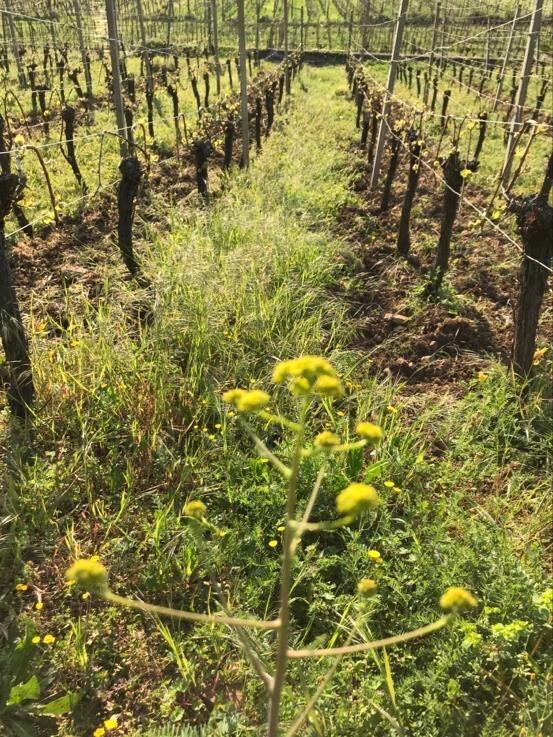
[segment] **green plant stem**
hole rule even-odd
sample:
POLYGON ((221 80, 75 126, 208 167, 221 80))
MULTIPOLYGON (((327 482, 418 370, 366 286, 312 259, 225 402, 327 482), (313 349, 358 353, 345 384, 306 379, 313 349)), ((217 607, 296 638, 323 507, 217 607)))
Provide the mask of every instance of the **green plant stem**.
POLYGON ((276 415, 265 411, 261 411, 257 413, 259 417, 265 420, 274 424, 279 424, 292 430, 295 432, 299 432, 299 427, 298 423, 296 423, 280 415, 276 415))
POLYGON ((430 624, 409 632, 383 639, 357 645, 347 645, 335 648, 292 650, 288 650, 287 654, 289 658, 295 659, 313 657, 339 656, 364 652, 412 640, 432 633, 438 631, 447 625, 452 620, 452 615, 447 615, 430 624))
POLYGON ((244 427, 254 443, 256 448, 262 456, 268 459, 272 464, 286 479, 290 480, 292 471, 276 457, 256 435, 247 422, 244 422, 244 427))
POLYGON ((224 624, 236 627, 247 627, 266 630, 273 629, 280 629, 281 625, 280 619, 265 621, 249 619, 234 618, 223 615, 210 615, 180 610, 147 603, 120 596, 108 590, 103 596, 106 600, 119 605, 151 613, 194 622, 213 624, 224 624))
POLYGON ((292 461, 288 483, 286 506, 286 525, 284 535, 283 555, 281 569, 280 598, 280 626, 279 630, 273 688, 269 703, 267 737, 278 737, 280 708, 288 661, 288 645, 289 631, 291 578, 294 543, 296 536, 296 530, 293 524, 296 515, 298 481, 302 455, 308 402, 308 398, 303 398, 301 403, 299 429, 297 433, 294 453, 292 461))

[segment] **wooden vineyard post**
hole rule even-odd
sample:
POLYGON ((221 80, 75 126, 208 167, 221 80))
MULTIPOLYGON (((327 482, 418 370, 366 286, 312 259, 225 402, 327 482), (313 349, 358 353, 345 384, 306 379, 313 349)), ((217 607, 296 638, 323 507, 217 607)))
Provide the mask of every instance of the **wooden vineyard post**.
POLYGON ((0 176, 0 330, 2 343, 7 362, 7 395, 11 411, 17 418, 26 419, 34 397, 34 387, 27 340, 24 329, 16 293, 12 281, 5 240, 4 221, 15 201, 20 187, 20 181, 17 175, 3 172, 0 176))
POLYGON ((388 78, 382 106, 382 117, 380 123, 379 130, 369 188, 374 189, 378 181, 381 163, 389 122, 388 120, 391 106, 391 96, 393 93, 397 72, 406 18, 409 2, 409 0, 401 0, 400 5, 399 12, 397 17, 388 78))
POLYGON ((19 85, 23 89, 26 85, 26 79, 20 55, 19 48, 14 20, 11 10, 11 0, 4 0, 5 5, 9 31, 12 45, 12 50, 16 65, 19 85))
POLYGON ((115 10, 113 0, 107 0, 105 1, 108 30, 110 51, 113 91, 113 96, 116 113, 116 118, 119 136, 121 158, 125 158, 128 152, 128 148, 126 132, 126 123, 122 93, 119 54, 119 44, 115 10))
POLYGON ((512 158, 516 135, 520 127, 532 69, 537 38, 540 32, 543 7, 544 0, 535 0, 535 4, 531 20, 519 84, 515 102, 515 109, 508 135, 507 144, 501 178, 503 186, 507 186, 511 170, 512 162, 512 158))
POLYGON ((249 165, 249 124, 248 101, 247 78, 247 59, 246 50, 245 25, 244 0, 237 0, 238 33, 239 47, 240 99, 241 126, 242 148, 242 166, 247 169, 249 165))
POLYGON ((304 9, 303 4, 300 11, 300 50, 303 54, 305 43, 305 34, 304 13, 304 9))
POLYGON ((212 0, 212 14, 213 34, 214 56, 215 60, 216 82, 216 90, 218 98, 221 94, 221 70, 219 50, 218 20, 217 9, 217 0, 212 0))
POLYGON ((74 11, 76 23, 76 28, 78 37, 83 69, 85 77, 86 91, 86 97, 90 100, 93 94, 92 89, 92 81, 90 69, 90 60, 86 46, 83 32, 81 11, 80 6, 80 0, 73 0, 74 11))
POLYGON ((440 0, 438 0, 435 7, 434 19, 432 33, 431 47, 429 57, 429 66, 428 73, 430 77, 435 55, 435 51, 437 36, 438 25, 440 18, 441 4, 440 0))
POLYGON ((530 197, 513 198, 509 204, 509 209, 515 213, 519 231, 522 237, 524 249, 519 279, 519 288, 515 321, 513 355, 513 368, 518 375, 524 377, 530 372, 536 348, 536 337, 543 297, 546 291, 548 278, 553 262, 553 240, 551 236, 553 228, 553 209, 548 203, 548 198, 553 182, 553 153, 549 159, 547 170, 540 193, 530 197))
POLYGON ((289 32, 289 13, 288 0, 283 0, 284 26, 284 35, 283 39, 284 43, 285 78, 286 94, 290 95, 290 72, 288 66, 288 54, 289 32))
POLYGON ((508 41, 498 80, 498 84, 492 110, 494 113, 497 108, 500 96, 502 91, 505 73, 509 60, 512 47, 515 28, 521 8, 521 3, 518 1, 510 29, 508 41))

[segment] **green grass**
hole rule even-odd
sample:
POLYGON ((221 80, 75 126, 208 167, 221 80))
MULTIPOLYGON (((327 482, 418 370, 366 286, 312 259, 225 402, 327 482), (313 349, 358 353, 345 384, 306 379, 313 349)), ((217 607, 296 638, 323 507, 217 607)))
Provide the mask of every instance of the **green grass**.
MULTIPOLYGON (((356 135, 343 69, 305 70, 306 93, 296 90, 294 104, 248 173, 234 173, 209 211, 171 207, 167 233, 146 224, 138 247, 153 285, 146 293, 121 280, 123 267, 108 274, 100 301, 93 306, 80 296, 68 296, 69 327, 60 334, 49 321, 31 336, 38 412, 35 430, 26 436, 11 426, 6 410, 2 416, 4 494, 0 503, 0 611, 12 637, 29 627, 57 636, 55 645, 38 647, 36 668, 50 696, 72 688, 83 695, 71 721, 59 721, 57 735, 87 736, 113 713, 129 735, 154 735, 163 727, 208 723, 206 734, 263 735, 263 694, 233 639, 205 627, 163 622, 88 599, 63 584, 63 571, 75 556, 98 554, 109 569, 114 591, 203 612, 214 605, 206 569, 181 510, 188 498, 201 498, 222 535, 207 539, 212 560, 237 612, 272 617, 277 607, 279 552, 267 544, 280 535, 284 494, 280 479, 256 456, 243 429, 222 407, 220 392, 235 385, 268 387, 275 361, 309 352, 329 356, 345 379, 347 396, 330 407, 320 406, 312 417, 312 432, 328 427, 349 438, 356 416, 381 423, 387 435, 373 458, 355 450, 335 463, 323 486, 315 518, 331 515, 336 493, 350 480, 362 480, 367 462, 382 461, 372 481, 386 500, 374 523, 365 519, 337 533, 306 537, 294 571, 293 636, 295 647, 344 641, 341 623, 350 615, 358 618, 358 640, 402 632, 437 618, 439 595, 450 585, 465 585, 479 598, 479 609, 453 627, 421 642, 392 648, 388 653, 393 692, 382 655, 344 659, 303 736, 363 737, 367 735, 500 736, 546 734, 551 727, 547 612, 544 601, 551 470, 546 460, 553 429, 544 365, 540 367, 525 402, 508 371, 490 361, 486 382, 475 379, 450 393, 439 387, 413 395, 386 377, 376 377, 364 352, 351 348, 357 327, 335 286, 347 274, 347 245, 334 230, 343 205, 350 201, 347 147, 356 135), (364 609, 353 593, 364 575, 378 579, 379 593, 364 609), (384 562, 375 565, 366 553, 378 549, 384 562), (33 608, 39 591, 46 606, 40 613, 33 608), (394 480, 402 492, 388 491, 385 480, 394 480), (16 581, 30 584, 28 591, 14 592, 16 581), (138 307, 149 319, 136 320, 138 307)), ((325 671, 324 663, 312 659, 291 667, 283 717, 291 720, 325 671)), ((288 436, 256 423, 269 446, 286 458, 291 446, 288 436)), ((300 498, 305 498, 315 471, 311 458, 302 467, 300 498)), ((274 407, 291 414, 294 406, 284 392, 275 392, 274 407)), ((262 655, 271 652, 271 635, 255 638, 262 655)), ((27 315, 29 326, 43 320, 43 315, 27 315)))

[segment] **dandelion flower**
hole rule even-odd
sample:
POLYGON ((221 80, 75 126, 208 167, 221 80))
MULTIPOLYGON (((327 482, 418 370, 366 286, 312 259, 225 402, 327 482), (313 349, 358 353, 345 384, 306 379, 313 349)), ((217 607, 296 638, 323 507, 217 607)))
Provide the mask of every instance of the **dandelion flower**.
POLYGON ((484 372, 479 370, 478 377, 479 382, 485 382, 488 377, 488 375, 484 372))
POLYGON ((314 442, 314 446, 322 448, 329 448, 337 446, 340 444, 340 440, 338 436, 334 433, 328 430, 320 433, 315 437, 314 442))
POLYGON ((56 641, 56 637, 54 635, 50 634, 46 634, 43 639, 43 643, 47 645, 52 644, 56 641))
POLYGON ((35 605, 35 609, 39 611, 43 609, 44 607, 44 606, 43 602, 37 602, 35 605))
POLYGON ((66 579, 75 581, 79 586, 92 592, 102 593, 106 591, 108 587, 108 578, 106 569, 95 556, 94 558, 77 560, 66 572, 66 579))
POLYGON ((439 603, 441 608, 447 611, 455 610, 458 611, 463 611, 477 607, 477 601, 471 593, 462 587, 450 587, 441 597, 439 603))
POLYGON ((380 502, 377 491, 372 486, 361 483, 352 483, 342 491, 338 495, 336 499, 336 508, 339 515, 346 516, 357 516, 363 512, 377 507, 380 502))
POLYGON ((37 635, 33 637, 31 641, 34 644, 39 644, 41 641, 41 637, 37 635))
POLYGON ((367 554, 370 559, 377 560, 381 559, 381 555, 380 552, 374 549, 370 549, 367 554))
POLYGON ((283 532, 285 530, 285 526, 283 525, 281 525, 277 527, 277 531, 279 532, 283 532))
POLYGON ((183 511, 186 516, 194 518, 200 520, 204 519, 207 515, 207 507, 202 501, 198 500, 191 500, 184 505, 183 511))
POLYGON ((278 545, 278 541, 273 539, 268 542, 269 547, 274 548, 276 548, 278 545))
POLYGON ((18 591, 22 592, 28 590, 28 585, 23 583, 17 583, 15 586, 15 590, 18 591))
POLYGON ((90 594, 89 592, 85 592, 81 595, 81 599, 86 600, 90 598, 90 594))
POLYGON ((368 598, 374 596, 377 592, 377 584, 375 580, 367 578, 364 578, 359 581, 357 585, 357 590, 360 595, 368 598))
POLYGON ((384 437, 384 433, 381 427, 373 423, 367 421, 363 421, 358 423, 356 427, 356 433, 362 437, 373 442, 377 442, 384 437))
POLYGON ((111 717, 104 721, 104 726, 107 731, 112 730, 117 728, 118 724, 117 718, 113 717, 111 717))
POLYGON ((93 737, 104 737, 106 731, 104 727, 99 727, 93 731, 93 737))

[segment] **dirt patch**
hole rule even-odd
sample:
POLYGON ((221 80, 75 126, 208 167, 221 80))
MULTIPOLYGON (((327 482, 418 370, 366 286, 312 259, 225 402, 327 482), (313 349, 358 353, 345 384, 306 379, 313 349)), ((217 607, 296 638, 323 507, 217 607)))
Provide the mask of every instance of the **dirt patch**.
MULTIPOLYGON (((344 297, 358 326, 358 341, 355 347, 368 352, 376 370, 401 378, 412 388, 447 385, 455 392, 461 380, 473 377, 488 364, 491 355, 505 363, 509 363, 513 336, 513 323, 521 255, 516 248, 493 231, 481 231, 474 223, 476 215, 466 204, 461 206, 454 231, 450 269, 445 291, 437 303, 427 302, 422 298, 422 288, 433 265, 440 226, 442 190, 427 171, 422 171, 411 220, 411 252, 408 260, 401 257, 396 251, 396 239, 407 172, 407 160, 401 162, 392 191, 390 209, 379 214, 381 192, 368 192, 366 153, 353 143, 348 151, 351 158, 352 190, 358 194, 358 204, 344 206, 338 228, 340 237, 350 244, 345 259, 348 276, 343 281, 344 297)), ((550 302, 543 306, 539 337, 540 344, 553 340, 553 312, 550 302)), ((487 203, 485 193, 471 190, 470 200, 484 209, 487 203)))

